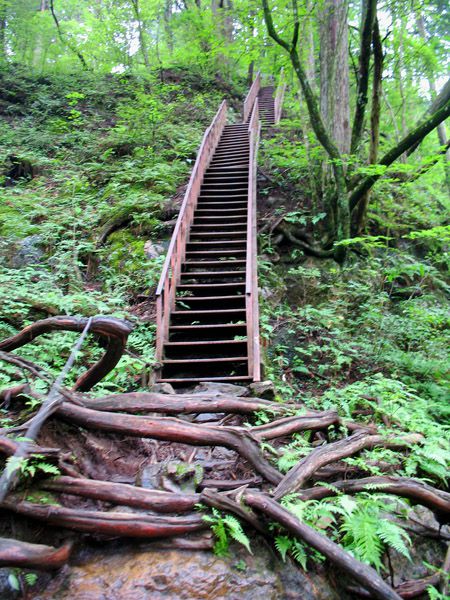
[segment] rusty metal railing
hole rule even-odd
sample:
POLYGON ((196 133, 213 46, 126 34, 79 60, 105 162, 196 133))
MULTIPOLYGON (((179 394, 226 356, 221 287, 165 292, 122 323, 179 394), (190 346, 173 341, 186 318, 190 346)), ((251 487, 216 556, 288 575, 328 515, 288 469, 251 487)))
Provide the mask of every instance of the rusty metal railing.
POLYGON ((286 86, 284 71, 284 68, 282 68, 279 75, 279 79, 278 84, 275 95, 274 106, 274 125, 278 124, 281 118, 282 107, 286 86))
POLYGON ((197 157, 181 207, 168 250, 156 292, 157 323, 156 346, 156 362, 161 363, 164 343, 168 341, 168 336, 171 311, 174 309, 176 296, 176 287, 180 279, 181 266, 184 260, 186 246, 203 178, 211 160, 220 138, 226 122, 227 112, 227 104, 224 99, 211 124, 206 130, 198 152, 197 157))
POLYGON ((261 76, 260 71, 258 71, 251 86, 247 95, 244 102, 243 111, 243 121, 244 123, 248 122, 254 106, 255 100, 257 99, 258 95, 261 85, 261 76))
POLYGON ((248 126, 249 142, 250 151, 249 156, 248 206, 247 217, 246 279, 246 313, 249 375, 253 377, 253 381, 260 381, 261 377, 260 352, 259 325, 258 289, 257 272, 257 215, 256 208, 257 188, 257 155, 261 125, 259 115, 258 99, 255 97, 248 126))

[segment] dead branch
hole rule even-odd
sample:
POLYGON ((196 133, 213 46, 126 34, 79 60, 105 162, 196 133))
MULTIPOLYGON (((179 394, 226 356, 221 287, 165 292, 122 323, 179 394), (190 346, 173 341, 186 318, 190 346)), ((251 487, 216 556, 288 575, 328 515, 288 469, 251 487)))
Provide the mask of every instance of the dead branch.
POLYGON ((0 538, 0 566, 17 567, 31 569, 50 570, 59 569, 68 561, 72 547, 71 543, 65 544, 59 548, 38 544, 34 544, 6 538, 0 538))
MULTIPOLYGON (((123 354, 128 336, 132 329, 131 323, 111 317, 98 316, 91 319, 90 333, 96 334, 105 340, 107 345, 105 353, 102 358, 85 373, 79 377, 73 388, 80 391, 87 391, 107 375, 116 365, 123 354)), ((0 351, 10 352, 32 341, 40 335, 54 331, 83 331, 89 319, 85 317, 55 316, 33 323, 14 336, 0 342, 0 351)))
POLYGON ((423 440, 422 436, 418 434, 413 434, 402 436, 387 436, 369 434, 364 431, 360 431, 351 436, 330 444, 325 444, 315 449, 290 470, 279 484, 274 493, 274 497, 278 499, 301 488, 310 477, 320 468, 331 463, 353 455, 365 449, 371 449, 375 447, 398 448, 404 448, 417 443, 423 440))
MULTIPOLYGON (((8 456, 13 456, 19 447, 19 443, 9 438, 0 435, 0 452, 8 456)), ((59 448, 47 448, 41 447, 36 444, 30 444, 28 448, 29 455, 38 454, 50 457, 58 457, 60 452, 59 448)))
POLYGON ((30 386, 27 384, 19 384, 19 385, 6 389, 0 390, 0 401, 2 402, 9 403, 11 399, 19 397, 25 394, 29 394, 30 390, 30 386))

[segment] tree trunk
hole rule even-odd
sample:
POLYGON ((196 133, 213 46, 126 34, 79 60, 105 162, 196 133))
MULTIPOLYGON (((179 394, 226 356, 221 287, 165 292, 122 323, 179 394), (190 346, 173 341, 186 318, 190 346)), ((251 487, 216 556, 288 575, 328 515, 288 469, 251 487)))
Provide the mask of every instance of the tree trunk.
POLYGON ((367 94, 369 78, 370 52, 373 27, 376 13, 376 0, 363 0, 363 12, 361 28, 360 53, 359 60, 358 81, 356 105, 352 131, 351 148, 352 155, 357 151, 361 141, 364 125, 365 111, 368 100, 367 94))
POLYGON ((140 48, 146 68, 150 70, 150 64, 148 55, 148 51, 145 38, 144 25, 141 16, 139 4, 139 0, 131 0, 133 8, 134 13, 136 18, 138 29, 140 48))
MULTIPOLYGON (((373 30, 372 42, 374 61, 372 97, 371 122, 371 130, 369 154, 369 164, 376 165, 378 157, 381 105, 382 88, 383 52, 378 21, 376 18, 373 30)), ((365 230, 367 217, 367 211, 370 199, 370 190, 368 190, 357 207, 355 218, 355 232, 358 236, 365 230)))
POLYGON ((348 0, 330 0, 324 4, 320 20, 320 66, 321 70, 320 89, 320 108, 326 126, 330 135, 335 142, 340 152, 344 154, 348 153, 350 148, 350 126, 349 89, 348 40, 348 26, 347 22, 348 0))

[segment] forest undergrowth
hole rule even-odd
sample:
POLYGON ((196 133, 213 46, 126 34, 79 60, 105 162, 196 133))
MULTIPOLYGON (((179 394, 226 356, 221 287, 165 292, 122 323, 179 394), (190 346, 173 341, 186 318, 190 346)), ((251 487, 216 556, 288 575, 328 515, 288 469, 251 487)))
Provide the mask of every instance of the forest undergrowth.
MULTIPOLYGON (((254 435, 271 424, 278 406, 286 405, 292 420, 309 413, 336 414, 329 426, 259 439, 264 461, 259 473, 275 470, 284 476, 325 442, 333 444, 354 433, 357 422, 365 435, 379 435, 392 444, 379 443, 323 466, 315 476, 315 488, 301 489, 294 484, 290 492, 281 494, 281 505, 299 520, 343 547, 355 558, 373 567, 395 588, 404 583, 405 561, 415 563, 415 575, 432 600, 446 598, 445 542, 449 539, 446 513, 432 507, 424 517, 407 496, 390 491, 388 478, 393 475, 432 487, 437 498, 447 498, 450 435, 448 382, 449 313, 448 249, 450 235, 443 207, 446 198, 433 188, 432 171, 413 185, 393 175, 378 186, 369 217, 369 236, 347 239, 349 254, 344 264, 312 257, 292 245, 279 228, 281 221, 304 229, 307 235, 322 216, 315 210, 311 146, 292 144, 292 132, 302 130, 301 122, 287 119, 277 131, 265 137, 260 164, 260 247, 261 329, 265 345, 265 377, 275 382, 275 400, 248 417, 235 417, 230 428, 248 423, 254 435), (440 562, 430 566, 413 549, 426 536, 435 538, 440 562), (353 481, 356 490, 347 490, 340 478, 353 481), (408 209, 399 211, 399 197, 408 209)), ((11 337, 34 321, 59 315, 89 317, 104 315, 133 323, 126 350, 116 368, 94 386, 89 398, 146 391, 151 381, 155 327, 153 295, 183 190, 202 134, 224 94, 236 105, 246 87, 242 80, 221 88, 220 78, 175 69, 152 77, 107 76, 100 81, 88 75, 31 77, 18 71, 1 71, 0 112, 6 124, 0 132, 0 162, 3 166, 0 217, 0 339, 11 337)), ((50 382, 27 375, 24 382, 32 385, 18 401, 3 391, 24 383, 23 367, 2 362, 0 370, 1 426, 4 431, 28 421, 48 391, 50 382)), ((107 433, 90 434, 87 426, 68 424, 68 419, 51 423, 39 443, 74 445, 76 467, 100 478, 92 459, 95 452, 106 454, 107 433)), ((52 380, 60 373, 80 333, 52 331, 20 349, 20 356, 42 368, 52 380)), ((61 472, 60 465, 39 454, 22 465, 21 489, 29 503, 58 506, 58 484, 44 483, 61 472)), ((250 548, 252 539, 218 499, 209 498, 211 510, 205 518, 216 537, 215 551, 226 555, 233 539, 250 548)), ((270 534, 281 558, 293 557, 304 570, 319 568, 325 557, 272 520, 270 534)), ((104 354, 102 339, 87 343, 64 384, 70 388, 84 370, 104 354)), ((141 440, 122 437, 112 454, 127 451, 134 460, 148 460, 149 447, 141 440)), ((37 585, 30 571, 11 571, 11 585, 24 589, 37 585)), ((201 530, 202 519, 186 517, 185 532, 201 530)), ((236 472, 243 479, 253 475, 247 464, 239 463, 236 472)), ((9 534, 15 523, 6 519, 2 530, 9 534)), ((164 443, 156 452, 157 459, 168 455, 164 443)), ((173 445, 172 455, 179 458, 185 450, 173 445)), ((65 536, 46 534, 50 543, 65 536)), ((258 509, 258 497, 246 499, 258 509)), ((112 476, 111 464, 102 475, 112 476)), ((13 430, 5 437, 15 440, 13 430)), ((230 477, 226 468, 220 478, 230 477)), ((88 508, 99 506, 91 499, 88 508)))

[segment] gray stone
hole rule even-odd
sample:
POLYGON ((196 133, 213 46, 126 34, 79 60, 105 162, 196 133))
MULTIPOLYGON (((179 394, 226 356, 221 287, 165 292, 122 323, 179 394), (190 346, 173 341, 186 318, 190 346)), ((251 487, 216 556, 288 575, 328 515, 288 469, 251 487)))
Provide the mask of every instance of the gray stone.
POLYGON ((147 258, 152 259, 156 258, 165 253, 165 247, 160 244, 153 243, 151 240, 147 240, 144 245, 144 252, 147 258))
POLYGON ((225 413, 203 413, 199 414, 195 417, 194 422, 198 423, 202 423, 215 422, 220 420, 225 417, 225 413))
POLYGON ((176 393, 174 389, 171 384, 162 382, 164 383, 156 383, 151 386, 149 391, 156 393, 166 394, 170 394, 172 395, 176 393))
POLYGON ((274 400, 275 396, 275 388, 273 382, 269 380, 264 381, 252 383, 249 387, 253 396, 269 400, 274 400))
POLYGON ((21 240, 18 244, 17 252, 15 254, 12 258, 12 266, 15 268, 20 268, 24 266, 40 263, 44 254, 40 246, 42 243, 42 239, 40 235, 31 235, 21 240))
POLYGON ((239 397, 248 395, 248 389, 245 387, 232 384, 216 382, 203 382, 195 387, 194 393, 203 394, 201 395, 208 394, 212 396, 229 395, 239 397))

